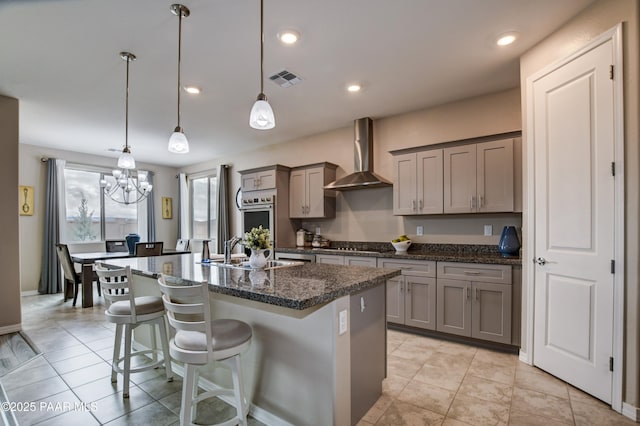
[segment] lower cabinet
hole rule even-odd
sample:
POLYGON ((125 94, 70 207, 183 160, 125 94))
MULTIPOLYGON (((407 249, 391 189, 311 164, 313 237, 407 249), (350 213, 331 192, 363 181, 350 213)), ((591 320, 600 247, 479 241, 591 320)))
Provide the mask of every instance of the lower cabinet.
POLYGON ((387 322, 407 325, 432 330, 436 330, 436 293, 435 262, 429 261, 419 261, 388 259, 378 259, 378 267, 402 269, 402 275, 387 280, 387 322))
POLYGON ((316 254, 316 263, 330 264, 350 266, 360 266, 377 267, 377 260, 375 257, 359 256, 328 255, 326 254, 316 254))
POLYGON ((511 267, 502 265, 444 264, 438 263, 437 292, 437 330, 448 333, 508 344, 512 343, 511 329, 512 319, 512 300, 511 267), (465 274, 474 278, 469 280, 440 278, 447 275, 465 274), (447 266, 451 265, 451 269, 447 273, 447 266))

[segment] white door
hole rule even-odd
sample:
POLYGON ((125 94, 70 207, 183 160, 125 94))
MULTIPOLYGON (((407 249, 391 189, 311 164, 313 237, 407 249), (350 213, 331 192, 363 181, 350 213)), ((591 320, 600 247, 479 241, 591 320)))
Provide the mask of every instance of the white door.
POLYGON ((538 261, 535 267, 534 334, 534 364, 558 377, 606 402, 612 402, 612 376, 609 367, 612 350, 614 276, 610 270, 614 252, 614 179, 611 170, 614 159, 614 136, 613 83, 609 74, 613 58, 613 46, 610 40, 590 50, 533 82, 533 139, 535 183, 535 257, 538 261))

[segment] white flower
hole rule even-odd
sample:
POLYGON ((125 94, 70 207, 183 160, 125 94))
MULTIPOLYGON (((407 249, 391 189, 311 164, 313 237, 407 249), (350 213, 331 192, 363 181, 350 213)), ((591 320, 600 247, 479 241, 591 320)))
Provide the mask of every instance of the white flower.
POLYGON ((252 228, 250 232, 246 232, 244 238, 244 243, 245 247, 252 249, 266 249, 271 248, 270 235, 269 229, 264 229, 261 225, 257 228, 252 228))

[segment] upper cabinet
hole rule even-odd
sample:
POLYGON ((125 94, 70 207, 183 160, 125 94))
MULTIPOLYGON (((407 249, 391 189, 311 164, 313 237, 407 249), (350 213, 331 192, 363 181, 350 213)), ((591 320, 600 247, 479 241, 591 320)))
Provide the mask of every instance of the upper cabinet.
POLYGON ((337 165, 325 162, 310 165, 292 168, 290 173, 289 196, 289 218, 330 218, 335 217, 335 192, 324 190, 324 186, 335 180, 337 165))
POLYGON ((434 149, 426 151, 396 155, 393 159, 394 188, 393 195, 393 213, 399 215, 435 214, 443 213, 443 149, 434 149))
POLYGON ((268 189, 276 189, 276 168, 273 167, 269 169, 255 171, 246 173, 247 172, 241 172, 241 187, 243 193, 253 191, 268 189))
POLYGON ((514 211, 514 170, 513 139, 502 140, 444 148, 444 213, 506 212, 514 211))
POLYGON ((393 200, 393 213, 397 215, 413 215, 463 213, 508 212, 518 211, 521 198, 514 183, 517 179, 520 172, 518 156, 521 152, 518 148, 520 139, 509 138, 485 142, 448 144, 446 147, 422 148, 392 152, 394 181, 393 200))

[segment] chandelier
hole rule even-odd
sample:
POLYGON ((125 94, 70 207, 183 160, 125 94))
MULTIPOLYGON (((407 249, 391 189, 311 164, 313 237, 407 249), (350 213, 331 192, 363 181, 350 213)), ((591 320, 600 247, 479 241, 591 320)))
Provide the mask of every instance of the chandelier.
POLYGON ((135 171, 135 161, 131 153, 128 143, 128 114, 129 92, 129 64, 137 58, 134 54, 127 52, 121 52, 120 55, 122 59, 126 61, 126 65, 125 128, 125 146, 118 160, 117 167, 119 168, 112 171, 112 176, 115 184, 105 179, 100 179, 100 185, 103 189, 104 194, 115 202, 126 205, 137 203, 147 198, 151 192, 152 186, 148 180, 148 175, 146 171, 135 171))

